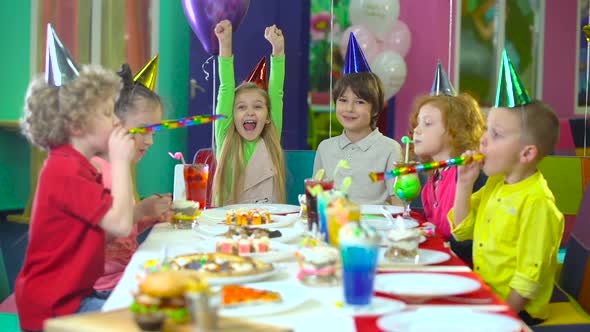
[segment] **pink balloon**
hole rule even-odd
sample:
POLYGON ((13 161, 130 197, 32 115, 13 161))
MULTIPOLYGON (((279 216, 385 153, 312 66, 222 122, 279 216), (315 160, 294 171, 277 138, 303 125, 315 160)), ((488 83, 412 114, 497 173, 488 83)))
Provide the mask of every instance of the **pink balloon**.
POLYGON ((348 44, 349 40, 350 32, 353 32, 357 42, 362 50, 365 57, 369 63, 379 51, 376 38, 368 29, 363 26, 356 25, 352 25, 343 32, 340 39, 339 48, 343 58, 345 58, 348 44))
POLYGON ((390 32, 384 36, 383 41, 382 50, 389 50, 398 53, 403 57, 406 56, 411 46, 411 34, 409 29, 407 25, 403 22, 398 20, 395 24, 390 32))

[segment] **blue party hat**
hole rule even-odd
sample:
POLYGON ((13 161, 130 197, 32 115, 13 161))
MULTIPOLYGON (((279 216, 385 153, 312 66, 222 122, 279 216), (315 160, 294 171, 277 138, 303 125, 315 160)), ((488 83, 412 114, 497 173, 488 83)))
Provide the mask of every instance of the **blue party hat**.
POLYGON ((365 57, 352 32, 351 31, 347 49, 346 56, 344 62, 342 74, 344 75, 352 73, 372 72, 365 57))

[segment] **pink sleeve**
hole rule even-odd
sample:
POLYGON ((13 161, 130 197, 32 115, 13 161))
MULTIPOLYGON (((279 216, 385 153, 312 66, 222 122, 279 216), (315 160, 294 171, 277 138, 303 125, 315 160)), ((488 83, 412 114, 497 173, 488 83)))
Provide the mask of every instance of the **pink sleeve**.
POLYGON ((110 189, 111 189, 112 180, 111 171, 111 166, 109 162, 104 159, 95 156, 91 160, 92 164, 96 166, 98 166, 98 170, 99 170, 102 176, 102 180, 105 188, 110 189))

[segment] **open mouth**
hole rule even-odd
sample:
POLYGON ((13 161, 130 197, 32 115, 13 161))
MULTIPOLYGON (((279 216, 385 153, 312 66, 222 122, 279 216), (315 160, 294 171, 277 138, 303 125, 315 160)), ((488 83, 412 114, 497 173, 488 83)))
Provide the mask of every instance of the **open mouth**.
POLYGON ((243 122, 243 128, 247 131, 251 131, 255 130, 255 129, 257 125, 257 121, 255 120, 247 120, 243 122))
POLYGON ((345 116, 343 116, 344 120, 347 121, 353 121, 357 119, 357 117, 345 116))

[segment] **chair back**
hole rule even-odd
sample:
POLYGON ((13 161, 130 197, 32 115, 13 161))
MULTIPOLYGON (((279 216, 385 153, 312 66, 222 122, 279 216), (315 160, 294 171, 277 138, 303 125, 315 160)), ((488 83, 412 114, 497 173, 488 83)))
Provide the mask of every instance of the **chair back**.
POLYGON ((590 185, 587 184, 580 207, 576 217, 568 244, 560 279, 560 286, 577 300, 583 309, 590 314, 590 185))
POLYGON ((313 167, 316 151, 310 150, 285 150, 284 152, 286 181, 285 179, 287 204, 299 205, 298 199, 298 195, 304 193, 304 180, 313 176, 313 167))

